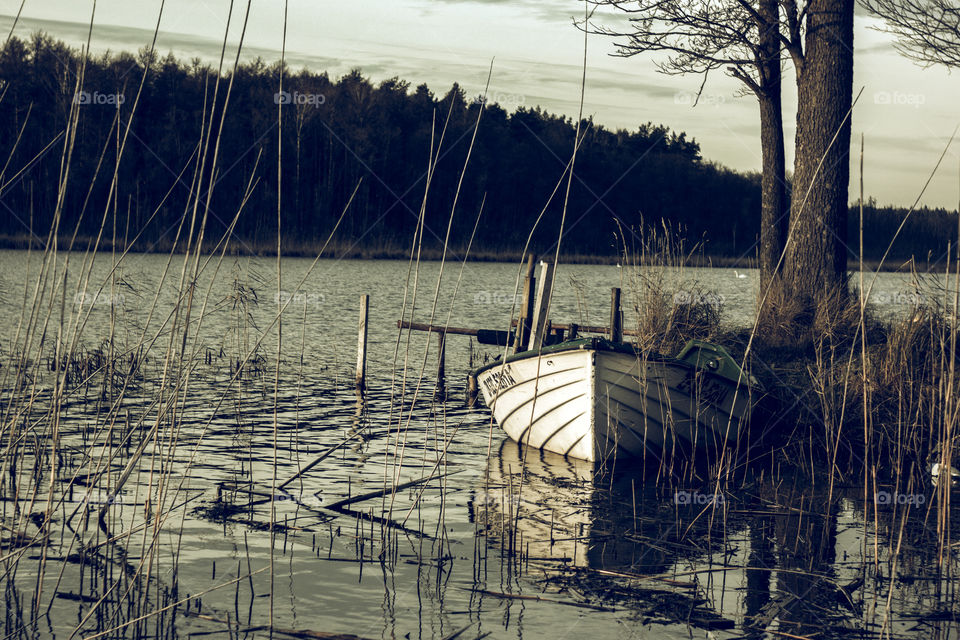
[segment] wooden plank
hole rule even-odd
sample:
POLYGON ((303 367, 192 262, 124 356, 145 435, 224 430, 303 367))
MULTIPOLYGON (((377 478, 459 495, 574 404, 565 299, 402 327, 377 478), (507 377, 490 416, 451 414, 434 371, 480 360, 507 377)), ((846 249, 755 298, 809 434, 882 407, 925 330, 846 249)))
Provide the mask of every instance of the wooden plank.
POLYGON ((277 488, 282 489, 288 485, 334 453, 341 447, 357 436, 358 432, 354 432, 354 433, 330 448, 287 480, 280 484, 277 488))
POLYGON ((552 262, 542 261, 541 266, 540 279, 537 289, 537 295, 531 322, 531 332, 528 344, 528 350, 538 350, 542 344, 544 337, 553 278, 554 266, 552 262))
POLYGON ((520 312, 520 317, 517 323, 518 328, 517 337, 514 346, 514 353, 522 351, 528 343, 530 334, 531 320, 533 313, 535 280, 533 256, 531 253, 528 257, 527 268, 522 297, 522 304, 520 312))
POLYGON ((484 329, 476 329, 457 327, 443 327, 445 326, 399 320, 397 323, 398 328, 416 331, 421 331, 442 334, 447 334, 462 335, 476 337, 479 343, 492 345, 505 346, 513 339, 513 332, 484 329))
POLYGON ((397 324, 398 328, 416 331, 421 331, 448 334, 452 334, 472 336, 477 336, 480 330, 476 329, 453 327, 447 327, 425 323, 412 322, 403 320, 398 320, 397 324))
POLYGON ((508 346, 512 344, 515 337, 514 332, 479 329, 476 336, 478 344, 502 346, 508 346))
POLYGON ((327 505, 320 505, 324 508, 333 510, 337 510, 357 502, 363 501, 378 497, 383 497, 408 488, 430 482, 439 479, 464 471, 464 469, 458 469, 450 472, 438 475, 433 475, 396 485, 347 498, 327 505))
MULTIPOLYGON (((609 335, 611 330, 610 326, 580 325, 576 323, 567 324, 561 323, 551 323, 552 329, 561 329, 565 331, 570 331, 572 327, 576 327, 578 335, 581 333, 588 333, 609 335)), ((637 335, 637 330, 623 329, 622 331, 623 335, 628 335, 633 336, 637 335)))
POLYGON ((437 333, 438 339, 438 358, 437 381, 437 393, 440 397, 445 395, 445 338, 446 334, 443 332, 437 333))
POLYGON ((362 294, 361 299, 359 322, 358 349, 357 358, 356 381, 357 389, 362 391, 365 387, 365 372, 367 345, 368 325, 369 294, 362 294))

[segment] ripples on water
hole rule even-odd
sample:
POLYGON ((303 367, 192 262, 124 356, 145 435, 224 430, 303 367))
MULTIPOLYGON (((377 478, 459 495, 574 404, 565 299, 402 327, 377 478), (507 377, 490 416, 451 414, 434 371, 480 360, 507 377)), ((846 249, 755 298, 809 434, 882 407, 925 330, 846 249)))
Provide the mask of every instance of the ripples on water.
MULTIPOLYGON (((935 574, 938 550, 922 544, 937 514, 901 527, 892 509, 865 510, 862 490, 842 486, 833 491, 790 478, 748 481, 714 499, 716 508, 703 508, 712 487, 677 487, 623 464, 615 475, 600 473, 583 463, 519 447, 505 440, 484 409, 466 410, 461 393, 467 369, 497 354, 454 335, 447 342, 448 396, 435 397, 436 342, 424 334, 397 336, 408 264, 400 262, 323 261, 300 288, 309 260, 284 260, 283 356, 274 402, 276 284, 272 260, 241 259, 209 264, 196 286, 187 362, 165 362, 181 260, 161 287, 164 256, 130 256, 118 273, 118 283, 82 301, 91 310, 77 347, 84 355, 133 352, 140 365, 120 395, 78 365, 60 407, 55 455, 49 435, 54 339, 45 336, 38 376, 18 391, 4 378, 4 411, 15 398, 36 397, 4 444, 17 458, 17 470, 4 469, 5 638, 18 637, 85 637, 171 637, 206 634, 251 637, 274 629, 345 633, 367 638, 527 637, 718 637, 842 637, 956 637, 954 583, 935 574), (360 293, 371 293, 368 392, 360 403, 352 387, 360 293), (125 470, 131 474, 99 528, 96 515, 125 470), (57 505, 46 546, 38 528, 49 497, 57 505), (412 486, 330 509, 333 504, 402 483, 412 486), (280 490, 273 489, 325 453, 326 459, 280 490), (242 353, 254 354, 242 375, 232 380, 242 353), (48 476, 34 470, 55 468, 57 483, 50 494, 48 476), (146 446, 138 464, 125 469, 141 442, 146 446), (134 347, 155 339, 145 354, 134 347)), ((450 317, 450 325, 504 329, 510 317, 518 269, 511 264, 467 264, 450 317)), ((570 266, 559 269, 553 315, 561 321, 606 325, 610 285, 629 285, 615 266, 570 266)), ((37 255, 0 253, 0 322, 5 364, 10 362, 26 284, 36 277, 37 255)), ((688 270, 678 290, 693 280, 722 295, 728 323, 746 325, 753 310, 755 273, 743 280, 724 270, 688 270)), ((429 321, 439 265, 420 266, 415 318, 429 321)), ((445 324, 460 267, 448 265, 434 319, 445 324)), ((880 289, 891 300, 909 290, 908 280, 884 273, 880 289)), ((44 299, 41 313, 52 313, 46 336, 56 335, 60 305, 44 299)), ((96 291, 110 264, 97 262, 89 291, 96 291)), ((65 296, 66 327, 80 299, 65 296)), ((943 566, 955 571, 955 548, 947 548, 943 566)))

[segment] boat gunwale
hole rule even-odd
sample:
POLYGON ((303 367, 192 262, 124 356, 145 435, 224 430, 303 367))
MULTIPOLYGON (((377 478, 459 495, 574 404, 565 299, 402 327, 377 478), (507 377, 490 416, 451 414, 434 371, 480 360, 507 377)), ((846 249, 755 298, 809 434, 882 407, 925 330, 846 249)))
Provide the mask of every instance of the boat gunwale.
POLYGON ((736 387, 747 388, 762 393, 763 389, 752 384, 744 373, 744 381, 735 382, 726 377, 696 366, 684 360, 654 352, 645 354, 631 344, 614 342, 600 337, 589 337, 566 341, 533 350, 527 350, 508 355, 504 358, 484 365, 472 371, 469 375, 477 377, 496 367, 501 367, 511 363, 535 357, 573 351, 588 351, 621 353, 627 355, 632 355, 643 361, 678 365, 689 370, 695 370, 712 377, 732 383, 736 387))
MULTIPOLYGON (((507 355, 505 358, 486 364, 472 371, 471 375, 477 376, 495 367, 530 358, 540 355, 547 355, 569 351, 588 350, 617 352, 639 356, 641 352, 632 345, 625 343, 615 343, 605 339, 596 337, 569 340, 537 349, 523 351, 507 355)), ((657 354, 653 354, 647 359, 683 362, 674 358, 657 354)))

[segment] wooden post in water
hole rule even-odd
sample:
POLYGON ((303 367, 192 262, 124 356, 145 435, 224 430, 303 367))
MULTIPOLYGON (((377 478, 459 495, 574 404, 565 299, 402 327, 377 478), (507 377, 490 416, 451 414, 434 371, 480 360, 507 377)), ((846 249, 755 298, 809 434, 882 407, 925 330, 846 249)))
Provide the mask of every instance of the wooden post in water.
POLYGON ((471 373, 469 374, 467 379, 466 400, 468 408, 473 408, 476 406, 479 392, 477 377, 471 373))
POLYGON ((528 257, 526 276, 524 282, 520 314, 520 318, 518 322, 516 337, 514 343, 514 353, 519 352, 524 350, 529 340, 531 319, 533 314, 535 277, 534 276, 534 265, 533 256, 531 253, 528 257))
POLYGON ((445 396, 445 332, 441 331, 437 333, 438 337, 438 354, 437 387, 436 391, 438 396, 445 396))
POLYGON ((622 316, 621 307, 621 289, 617 287, 612 288, 611 303, 610 338, 612 342, 622 342, 623 338, 622 316))
POLYGON ((539 349, 546 334, 547 314, 551 293, 554 266, 552 262, 542 261, 541 266, 540 280, 537 291, 537 295, 531 322, 530 337, 528 343, 528 350, 539 349))
POLYGON ((357 390, 362 393, 365 389, 365 375, 366 353, 369 300, 369 294, 362 294, 361 299, 359 322, 358 350, 357 357, 356 382, 357 390))

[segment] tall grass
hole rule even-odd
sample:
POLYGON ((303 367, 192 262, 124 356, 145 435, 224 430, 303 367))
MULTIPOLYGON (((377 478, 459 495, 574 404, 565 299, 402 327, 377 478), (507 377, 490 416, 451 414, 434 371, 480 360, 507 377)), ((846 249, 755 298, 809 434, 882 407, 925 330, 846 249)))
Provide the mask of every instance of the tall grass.
MULTIPOLYGON (((257 327, 252 321, 258 286, 235 269, 231 294, 223 302, 211 299, 235 224, 256 184, 254 168, 241 204, 221 237, 207 238, 209 206, 218 173, 220 133, 229 108, 232 80, 223 88, 224 60, 230 28, 228 19, 218 74, 211 87, 195 152, 171 186, 186 181, 192 193, 153 291, 123 273, 138 235, 119 208, 116 181, 149 66, 143 70, 130 111, 118 111, 100 158, 100 171, 107 172, 112 183, 100 217, 100 235, 88 243, 60 230, 62 202, 73 189, 91 193, 92 186, 72 185, 70 171, 74 140, 84 120, 80 105, 73 102, 61 140, 59 196, 53 224, 39 250, 28 244, 19 321, 4 349, 0 379, 0 456, 0 527, 4 530, 0 560, 7 592, 16 598, 13 635, 32 637, 44 616, 69 597, 85 604, 71 635, 89 638, 130 633, 136 636, 174 637, 171 615, 201 609, 200 598, 179 592, 178 565, 186 511, 197 494, 190 490, 190 474, 217 409, 234 401, 240 431, 248 384, 262 383, 267 361, 262 344, 289 304, 281 300, 267 327, 257 327), (195 420, 197 386, 208 384, 203 368, 218 367, 227 381, 212 394, 213 413, 198 425, 195 420), (235 314, 232 330, 219 345, 207 344, 205 322, 216 305, 235 314), (112 146, 117 158, 111 167, 104 163, 112 146)), ((215 587, 229 588, 263 570, 248 566, 245 574, 215 587)), ((83 90, 85 54, 75 74, 74 91, 83 90)), ((302 281, 311 273, 323 252, 322 247, 302 281)), ((154 45, 163 13, 162 5, 154 34, 154 45)), ((274 393, 274 412, 282 399, 274 393)), ((254 483, 252 462, 246 474, 254 483)))
POLYGON ((622 260, 626 268, 627 301, 631 303, 636 333, 636 343, 644 353, 649 351, 673 355, 691 339, 714 340, 723 332, 721 321, 723 316, 724 298, 718 291, 711 290, 690 274, 695 256, 702 256, 702 246, 698 244, 688 248, 686 240, 679 231, 664 221, 658 226, 642 225, 635 229, 626 230, 621 227, 622 260))

